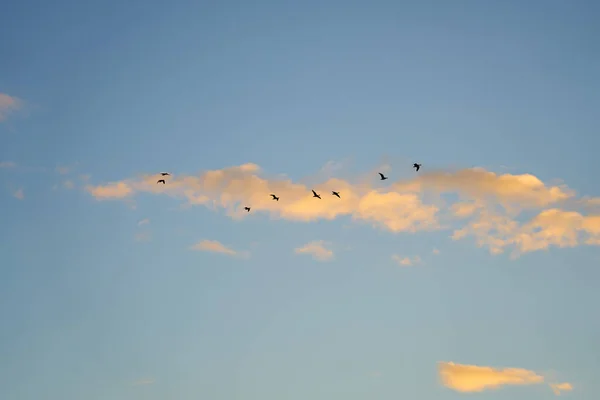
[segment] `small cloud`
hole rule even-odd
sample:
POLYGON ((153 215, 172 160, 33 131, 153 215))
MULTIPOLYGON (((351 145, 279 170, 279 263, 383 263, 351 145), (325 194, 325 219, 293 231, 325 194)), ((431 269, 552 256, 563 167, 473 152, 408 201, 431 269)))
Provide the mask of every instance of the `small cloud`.
POLYGON ((145 232, 140 232, 135 234, 134 239, 137 242, 147 242, 151 240, 151 233, 147 231, 143 231, 145 232))
POLYGON ((140 379, 140 380, 133 382, 132 385, 135 386, 150 385, 154 383, 155 382, 154 379, 140 379))
POLYGON ((16 167, 16 163, 9 161, 2 161, 4 162, 0 162, 0 168, 14 168, 16 167))
POLYGON ((129 185, 123 182, 118 182, 116 183, 112 183, 102 186, 93 187, 88 185, 86 188, 87 191, 98 200, 112 199, 117 198, 125 198, 133 194, 133 191, 129 185))
POLYGON ((370 374, 370 376, 374 378, 378 378, 382 376, 382 372, 380 371, 372 371, 370 374))
POLYGON ((19 188, 19 189, 13 192, 13 196, 18 199, 21 200, 23 200, 25 196, 22 188, 19 188))
POLYGON ((510 368, 498 369, 487 366, 468 365, 456 364, 452 362, 439 362, 439 374, 443 385, 458 392, 467 393, 480 392, 492 389, 497 389, 503 386, 514 385, 527 385, 540 384, 544 382, 544 377, 532 371, 520 368, 510 368))
POLYGON ((15 97, 6 94, 0 93, 0 122, 5 121, 8 115, 18 110, 22 107, 23 102, 19 99, 15 97))
POLYGON ((68 180, 63 182, 63 186, 68 189, 73 189, 74 187, 74 183, 72 181, 68 180))
POLYGON ((440 253, 440 251, 436 248, 435 247, 432 251, 432 254, 437 255, 441 254, 440 253))
POLYGON ((411 258, 409 257, 403 257, 395 254, 393 255, 392 256, 392 260, 399 264, 401 266, 411 266, 416 264, 420 264, 422 261, 420 257, 419 256, 415 256, 411 258))
POLYGON ((70 168, 66 166, 57 166, 56 168, 56 172, 62 175, 65 175, 69 173, 70 172, 70 168))
POLYGON ((245 252, 239 252, 232 249, 215 240, 202 240, 191 247, 192 250, 220 253, 232 256, 246 256, 249 255, 245 252))
POLYGON ((146 218, 141 220, 136 224, 139 226, 141 226, 146 225, 150 223, 150 219, 146 218))
POLYGON ((559 396, 565 391, 569 391, 573 390, 573 386, 569 383, 567 382, 563 382, 565 383, 551 384, 550 385, 550 386, 555 395, 559 396))
POLYGON ((294 250, 296 254, 310 254, 315 260, 322 261, 326 261, 332 259, 334 255, 333 251, 325 247, 326 243, 321 240, 319 241, 314 241, 310 242, 305 245, 294 250))

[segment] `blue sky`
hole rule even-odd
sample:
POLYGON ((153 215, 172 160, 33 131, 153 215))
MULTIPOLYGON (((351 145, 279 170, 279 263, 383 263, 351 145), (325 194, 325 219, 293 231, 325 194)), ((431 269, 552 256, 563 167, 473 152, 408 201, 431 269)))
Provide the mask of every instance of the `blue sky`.
POLYGON ((551 385, 563 384, 562 396, 589 400, 598 394, 600 320, 594 316, 599 302, 600 188, 597 184, 600 92, 600 5, 591 1, 320 2, 228 1, 216 5, 189 1, 10 2, 0 16, 0 88, 0 320, 0 399, 265 399, 480 398, 537 400, 555 397, 551 385), (165 185, 154 184, 160 171, 172 172, 165 185), (418 174, 410 168, 413 161, 424 164, 418 174), (321 193, 323 200, 310 198, 312 187, 321 193), (383 171, 391 178, 381 183, 376 172, 383 171), (330 190, 340 190, 341 200, 330 196, 330 190), (281 201, 268 198, 276 190, 281 201))

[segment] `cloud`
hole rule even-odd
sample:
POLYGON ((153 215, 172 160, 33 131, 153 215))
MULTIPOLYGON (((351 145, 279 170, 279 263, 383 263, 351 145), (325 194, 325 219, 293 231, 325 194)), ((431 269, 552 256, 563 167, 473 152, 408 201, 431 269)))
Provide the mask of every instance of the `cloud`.
POLYGON ((141 226, 146 225, 150 223, 150 219, 146 218, 141 220, 136 224, 139 226, 141 226))
POLYGON ((154 379, 147 378, 145 379, 141 379, 132 383, 133 387, 134 386, 150 385, 153 384, 155 382, 154 379))
POLYGON ((231 256, 235 256, 248 257, 250 253, 246 252, 240 252, 232 249, 215 240, 202 240, 191 247, 192 250, 203 251, 208 252, 212 252, 224 254, 231 256))
POLYGON ((146 231, 142 232, 139 232, 134 235, 134 240, 137 242, 147 242, 151 240, 152 236, 150 232, 146 231))
POLYGON ((421 263, 422 261, 420 257, 419 256, 415 256, 411 258, 409 257, 403 257, 396 254, 392 255, 392 260, 399 264, 401 266, 410 266, 421 263))
POLYGON ((323 261, 327 261, 333 258, 334 254, 332 250, 326 248, 326 243, 322 240, 310 242, 301 247, 295 249, 294 252, 297 254, 308 254, 312 256, 314 260, 323 261))
POLYGON ((107 185, 94 187, 90 185, 86 186, 86 190, 88 190, 95 198, 99 200, 116 199, 121 199, 130 196, 134 193, 133 189, 125 183, 121 182, 117 182, 115 183, 111 183, 107 185))
POLYGON ((0 122, 4 121, 12 112, 19 110, 22 106, 23 102, 19 99, 15 97, 6 94, 0 93, 0 122))
POLYGON ((71 167, 63 166, 57 166, 55 170, 56 170, 56 172, 62 175, 65 175, 69 173, 71 169, 69 168, 71 167))
POLYGON ((25 197, 24 192, 22 188, 20 188, 13 192, 13 196, 18 199, 21 200, 23 200, 25 197))
POLYGON ((452 362, 440 362, 438 366, 439 368, 439 374, 443 385, 448 388, 464 393, 473 392, 481 392, 485 390, 497 389, 503 386, 514 385, 527 385, 540 384, 544 382, 544 377, 532 371, 519 368, 511 368, 497 369, 485 366, 468 365, 456 364, 452 362))
POLYGON ((74 187, 74 182, 70 180, 68 180, 63 182, 63 186, 68 189, 73 189, 74 187))
POLYGON ((565 383, 550 384, 550 386, 552 390, 557 396, 561 395, 561 393, 565 391, 569 391, 573 390, 573 386, 569 383, 567 382, 563 382, 565 383))
POLYGON ((437 255, 441 254, 440 253, 440 251, 436 248, 435 247, 432 251, 432 254, 437 255))
MULTIPOLYGON (((141 193, 170 196, 184 201, 187 206, 201 205, 213 210, 224 210, 229 217, 240 220, 248 217, 242 208, 250 204, 254 213, 266 213, 273 219, 307 222, 348 217, 355 221, 395 233, 449 229, 452 239, 473 238, 478 246, 485 247, 493 254, 501 254, 508 250, 513 256, 554 247, 570 247, 584 244, 600 245, 600 214, 590 214, 576 208, 582 203, 566 185, 548 185, 532 174, 497 174, 478 167, 453 171, 422 171, 415 178, 388 184, 381 184, 375 175, 365 179, 347 180, 330 178, 310 186, 284 178, 266 178, 257 164, 249 163, 217 170, 207 171, 198 175, 178 176, 171 178, 166 185, 156 185, 157 174, 145 175, 97 186, 89 185, 85 189, 98 200, 122 199, 127 200, 141 193), (322 194, 322 201, 311 197, 311 188, 322 194), (330 195, 331 190, 340 191, 341 199, 330 195), (271 192, 280 197, 280 201, 273 201, 270 196, 271 192)), ((325 170, 333 168, 330 163, 325 170)))
POLYGON ((0 162, 0 168, 14 168, 16 167, 16 163, 9 161, 2 161, 4 162, 0 162))

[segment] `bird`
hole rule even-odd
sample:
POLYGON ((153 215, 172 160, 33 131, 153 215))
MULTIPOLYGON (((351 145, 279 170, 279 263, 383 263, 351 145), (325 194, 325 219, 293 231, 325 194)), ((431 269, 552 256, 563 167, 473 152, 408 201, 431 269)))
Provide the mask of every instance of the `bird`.
POLYGON ((339 199, 340 197, 339 192, 333 191, 332 190, 332 195, 337 196, 339 199))
POLYGON ((313 196, 313 197, 321 199, 320 195, 315 192, 316 191, 312 190, 313 196))
POLYGON ((164 176, 170 176, 170 173, 164 172, 162 172, 161 175, 164 176))
POLYGON ((161 179, 156 182, 158 183, 156 184, 161 183, 165 184, 166 183, 164 179, 161 179))
POLYGON ((249 207, 244 207, 244 211, 245 210, 248 212, 250 212, 251 208, 249 207))
POLYGON ((380 173, 379 174, 381 178, 380 180, 385 180, 389 178, 383 175, 385 174, 380 173))
POLYGON ((273 199, 274 200, 279 201, 279 197, 275 196, 277 195, 272 194, 271 195, 273 199))
POLYGON ((417 172, 418 172, 421 166, 421 164, 415 163, 413 165, 413 169, 414 167, 417 172))

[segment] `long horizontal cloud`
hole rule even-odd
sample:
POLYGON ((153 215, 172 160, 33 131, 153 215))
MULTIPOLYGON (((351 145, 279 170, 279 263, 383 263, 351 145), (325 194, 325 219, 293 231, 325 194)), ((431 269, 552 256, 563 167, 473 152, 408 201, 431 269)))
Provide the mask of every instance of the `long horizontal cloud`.
POLYGON ((237 251, 231 248, 226 246, 218 241, 214 240, 202 240, 192 246, 191 245, 191 250, 219 253, 231 256, 248 257, 250 253, 237 251))
POLYGON ((315 260, 322 261, 326 261, 332 259, 334 255, 333 251, 326 247, 327 243, 321 240, 310 242, 294 250, 296 254, 310 254, 315 260))
MULTIPOLYGON (((451 362, 439 362, 438 367, 439 374, 442 384, 446 387, 464 393, 483 392, 481 391, 498 389, 504 386, 516 386, 533 385, 545 383, 545 377, 533 371, 521 368, 505 368, 501 369, 485 366, 458 364, 451 362)), ((572 390, 572 384, 565 382, 558 384, 549 384, 550 387, 556 395, 560 395, 561 391, 572 390)))
POLYGON ((354 182, 332 178, 311 187, 284 179, 266 179, 256 164, 250 163, 218 170, 207 171, 196 176, 172 176, 165 185, 156 183, 160 175, 148 175, 86 188, 97 200, 128 199, 140 193, 161 194, 183 199, 190 205, 202 205, 214 209, 223 208, 232 218, 241 219, 248 216, 242 209, 247 205, 252 207, 252 212, 267 213, 272 217, 305 222, 322 219, 329 220, 344 216, 393 232, 410 232, 453 228, 452 236, 455 240, 472 235, 479 246, 485 246, 494 254, 503 253, 508 247, 515 254, 545 249, 551 246, 568 247, 584 244, 600 246, 600 214, 587 214, 571 208, 580 204, 573 191, 564 185, 547 185, 531 174, 498 174, 478 168, 449 171, 421 171, 411 180, 400 181, 387 185, 374 178, 369 182, 358 180, 354 182), (521 223, 519 217, 525 211, 538 214, 529 220, 521 223), (321 194, 323 199, 319 200, 312 197, 311 188, 321 194), (270 196, 271 192, 280 197, 280 201, 273 201, 270 196), (331 195, 332 190, 339 192, 341 199, 331 195))

